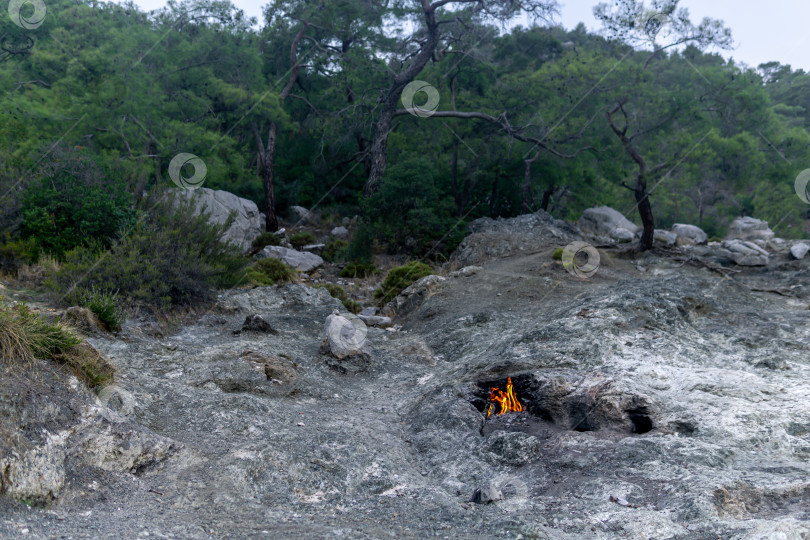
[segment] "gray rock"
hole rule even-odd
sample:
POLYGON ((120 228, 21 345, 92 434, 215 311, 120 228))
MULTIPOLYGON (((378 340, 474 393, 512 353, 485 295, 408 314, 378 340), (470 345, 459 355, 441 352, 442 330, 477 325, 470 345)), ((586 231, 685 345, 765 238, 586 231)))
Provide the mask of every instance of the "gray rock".
POLYGON ((700 228, 694 225, 676 223, 671 228, 672 232, 676 234, 678 238, 678 242, 684 244, 690 244, 701 245, 706 243, 708 238, 707 234, 700 228))
POLYGON ((363 315, 362 313, 357 316, 368 326, 382 328, 387 328, 393 325, 391 318, 383 316, 377 316, 363 315))
POLYGON ((768 252, 752 242, 735 239, 731 240, 723 240, 722 247, 730 252, 730 258, 737 264, 741 266, 763 266, 768 264, 769 256, 768 252))
POLYGON ((226 223, 232 212, 236 218, 226 232, 225 239, 237 245, 241 250, 246 251, 251 247, 252 241, 262 233, 263 220, 257 206, 254 202, 239 197, 227 191, 215 190, 207 188, 199 188, 195 190, 186 190, 177 188, 173 192, 180 198, 192 198, 196 214, 204 211, 210 214, 210 222, 220 224, 226 223))
POLYGON ((271 325, 260 316, 255 314, 253 314, 246 317, 241 327, 240 331, 249 331, 274 334, 278 336, 278 331, 274 329, 271 325))
POLYGON ((728 240, 738 239, 748 241, 760 240, 766 242, 774 238, 774 233, 768 226, 768 222, 747 216, 736 218, 730 225, 725 239, 728 240))
POLYGON ((625 229, 634 234, 641 229, 616 210, 607 206, 600 206, 586 209, 580 218, 578 224, 584 230, 598 235, 609 236, 615 228, 620 228, 625 229))
POLYGON ((496 464, 501 463, 513 465, 523 465, 532 462, 541 455, 542 443, 537 437, 520 432, 497 431, 489 435, 482 445, 480 452, 485 459, 496 464))
POLYGON ((368 331, 364 322, 358 317, 351 314, 342 315, 336 309, 325 321, 321 344, 321 352, 328 353, 339 360, 357 355, 368 356, 369 351, 366 336, 368 331))
POLYGON ((271 258, 279 259, 292 268, 305 272, 309 272, 322 265, 324 261, 320 256, 307 252, 303 252, 293 249, 280 246, 267 246, 253 257, 256 259, 271 258))
POLYGON ((374 316, 378 314, 379 312, 379 307, 373 306, 369 306, 371 307, 366 307, 361 311, 360 316, 374 316))
POLYGON ((348 237, 349 233, 348 229, 343 226, 339 226, 332 229, 330 233, 331 235, 341 239, 344 239, 348 237))
POLYGON ((268 354, 250 350, 246 350, 241 354, 241 358, 263 372, 268 381, 283 383, 293 383, 297 378, 299 371, 297 364, 285 358, 272 354, 268 354))
POLYGON ((619 227, 610 230, 610 237, 615 240, 622 243, 631 242, 635 239, 634 233, 626 229, 619 227))
POLYGON ((803 242, 795 244, 790 248, 790 254, 796 259, 800 260, 804 258, 804 257, 810 249, 810 246, 803 242))
POLYGON ((494 486, 487 486, 485 487, 476 489, 473 494, 470 502, 478 504, 486 504, 503 499, 503 493, 494 486))
POLYGON ((662 243, 668 246, 672 246, 676 244, 677 239, 677 235, 673 232, 661 229, 654 229, 654 241, 662 243))
POLYGON ((424 302, 440 284, 447 279, 437 275, 428 275, 418 280, 405 289, 394 299, 384 306, 382 313, 384 316, 391 317, 398 315, 403 315, 411 312, 424 302))
POLYGON ((466 266, 450 273, 449 276, 454 278, 461 277, 468 277, 474 275, 483 269, 481 266, 466 266))
POLYGON ((301 206, 292 206, 290 209, 291 216, 297 223, 295 224, 311 224, 316 225, 320 222, 320 218, 317 213, 311 211, 301 206))

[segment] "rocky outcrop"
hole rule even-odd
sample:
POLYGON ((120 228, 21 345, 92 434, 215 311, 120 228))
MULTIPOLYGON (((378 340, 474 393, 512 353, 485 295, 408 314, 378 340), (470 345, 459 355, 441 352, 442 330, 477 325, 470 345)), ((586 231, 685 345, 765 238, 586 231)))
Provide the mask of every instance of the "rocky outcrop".
POLYGON ((418 280, 405 289, 385 306, 382 310, 383 315, 389 317, 406 315, 419 307, 446 278, 436 275, 428 275, 418 280))
POLYGON ((209 220, 214 223, 223 224, 228 220, 230 215, 234 214, 234 220, 226 232, 224 239, 236 245, 243 251, 247 251, 251 246, 253 240, 261 234, 264 223, 257 206, 254 202, 239 197, 227 191, 200 188, 193 190, 175 189, 174 193, 179 197, 192 198, 196 213, 204 211, 210 215, 209 220))
POLYGON ((324 260, 316 254, 305 251, 298 251, 294 249, 280 246, 267 246, 253 257, 256 259, 271 258, 281 259, 281 261, 294 269, 304 272, 309 272, 317 268, 323 264, 324 260))
POLYGON ((768 252, 753 242, 735 239, 733 240, 724 240, 722 243, 722 248, 728 251, 731 259, 737 264, 743 266, 763 266, 768 264, 769 258, 768 252))
POLYGON ((671 227, 672 232, 676 234, 678 245, 701 245, 706 244, 708 237, 706 233, 700 228, 694 225, 676 223, 671 227))
POLYGON ((580 218, 578 224, 582 230, 588 232, 601 236, 610 236, 614 229, 623 229, 635 234, 641 229, 626 218, 626 217, 616 210, 607 206, 601 206, 586 209, 580 218))
POLYGON ((766 242, 774 238, 774 233, 768 226, 768 222, 751 217, 737 217, 730 225, 725 239, 730 240, 737 239, 747 241, 757 241, 766 242))

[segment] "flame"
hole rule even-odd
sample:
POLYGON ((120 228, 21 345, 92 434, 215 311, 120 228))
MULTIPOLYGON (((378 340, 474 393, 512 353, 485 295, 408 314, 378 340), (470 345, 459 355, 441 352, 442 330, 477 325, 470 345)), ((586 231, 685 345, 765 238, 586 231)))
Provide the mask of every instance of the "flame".
POLYGON ((489 398, 491 403, 490 404, 487 413, 487 419, 492 414, 495 402, 500 405, 500 411, 496 414, 500 415, 509 411, 520 412, 523 410, 514 393, 511 377, 509 377, 506 388, 506 392, 501 391, 499 388, 495 387, 491 389, 489 398))

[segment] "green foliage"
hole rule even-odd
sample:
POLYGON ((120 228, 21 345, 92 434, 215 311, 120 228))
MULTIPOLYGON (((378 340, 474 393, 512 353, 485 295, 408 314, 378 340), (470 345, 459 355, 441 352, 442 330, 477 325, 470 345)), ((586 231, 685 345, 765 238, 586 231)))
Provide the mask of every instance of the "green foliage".
POLYGON ((393 268, 387 274, 383 282, 373 294, 380 307, 391 301, 401 292, 417 280, 429 275, 433 274, 433 270, 426 264, 419 261, 413 261, 405 265, 393 268))
POLYGON ((213 289, 219 287, 232 287, 244 281, 246 267, 249 262, 234 246, 223 241, 223 236, 229 224, 218 225, 209 223, 207 213, 195 214, 193 199, 175 197, 172 193, 156 194, 148 214, 143 215, 131 233, 111 249, 98 255, 85 248, 77 248, 66 253, 65 262, 57 274, 50 280, 50 285, 60 296, 61 301, 77 287, 117 290, 120 300, 126 305, 153 306, 161 310, 202 304, 213 300, 213 289))
POLYGON ((362 312, 362 305, 350 298, 343 287, 337 284, 329 283, 323 283, 314 285, 315 288, 325 288, 333 298, 339 299, 347 310, 352 313, 356 314, 362 312))
POLYGON ((316 240, 315 236, 310 232, 306 231, 302 231, 294 234, 290 236, 289 240, 295 249, 300 250, 306 245, 314 244, 316 240))
POLYGON ((28 264, 34 263, 39 259, 40 251, 35 238, 21 239, 11 239, 7 233, 4 241, 0 246, 0 272, 15 275, 21 263, 28 264))
POLYGON ((553 260, 561 260, 564 250, 563 248, 556 248, 553 253, 552 256, 553 260))
POLYGON ((264 232, 255 238, 252 243, 252 247, 251 252, 256 253, 260 251, 267 246, 277 246, 281 245, 280 238, 275 233, 271 232, 264 232))
POLYGON ((45 251, 62 260, 66 252, 80 246, 89 246, 91 241, 105 248, 109 248, 119 233, 134 222, 134 214, 131 195, 126 190, 124 185, 99 169, 88 156, 82 156, 70 151, 62 151, 54 154, 61 157, 42 170, 40 179, 27 187, 23 195, 21 204, 22 222, 20 228, 22 238, 34 240, 45 251))
POLYGON ((329 262, 335 262, 339 260, 345 252, 349 244, 346 241, 338 239, 331 239, 326 245, 322 254, 323 259, 329 262))
POLYGON ((63 299, 64 303, 77 305, 88 309, 96 315, 101 323, 109 330, 119 331, 124 320, 124 316, 119 303, 118 292, 111 292, 93 287, 91 288, 77 287, 72 291, 65 295, 63 299))
POLYGON ((82 339, 68 328, 58 324, 50 324, 32 311, 23 303, 10 306, 0 298, 0 360, 7 362, 30 362, 37 358, 55 358, 81 343, 82 339))
POLYGON ((373 254, 374 238, 374 229, 367 222, 362 221, 357 231, 353 236, 345 251, 344 259, 351 261, 363 263, 370 263, 373 254))
POLYGON ((346 278, 363 278, 371 276, 379 272, 379 270, 373 263, 367 262, 350 262, 341 269, 340 276, 346 278))
POLYGON ((249 271, 248 277, 258 285, 267 286, 294 281, 298 275, 296 271, 278 259, 274 258, 267 258, 257 261, 249 271))

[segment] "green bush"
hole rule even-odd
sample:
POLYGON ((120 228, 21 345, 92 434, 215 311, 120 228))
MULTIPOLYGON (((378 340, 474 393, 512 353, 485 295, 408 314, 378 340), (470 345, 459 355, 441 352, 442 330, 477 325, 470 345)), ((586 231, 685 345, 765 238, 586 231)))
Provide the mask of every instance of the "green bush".
POLYGON ((95 314, 103 325, 110 330, 116 331, 120 330, 124 319, 124 316, 119 305, 118 292, 112 293, 102 289, 92 288, 89 289, 77 287, 69 294, 65 296, 64 302, 81 306, 86 308, 95 314))
POLYGON ((92 240, 103 249, 110 248, 119 234, 134 223, 135 215, 132 198, 122 181, 117 180, 117 176, 103 171, 93 163, 92 159, 84 159, 75 152, 61 151, 61 158, 51 162, 47 168, 40 171, 40 179, 26 188, 21 198, 21 215, 20 234, 23 239, 34 239, 42 249, 62 260, 66 252, 80 246, 89 246, 92 240))
POLYGON ((48 284, 60 295, 60 304, 77 288, 117 290, 122 304, 134 306, 151 306, 165 311, 174 307, 198 305, 212 301, 214 288, 231 287, 244 281, 249 260, 241 255, 238 248, 222 240, 230 222, 215 224, 209 223, 207 213, 194 214, 194 199, 175 198, 171 192, 162 195, 156 194, 153 201, 146 201, 150 211, 142 217, 131 233, 110 250, 98 255, 89 249, 80 247, 66 253, 64 264, 48 284))
POLYGON ((331 283, 323 283, 314 285, 315 288, 325 288, 333 298, 339 299, 347 310, 352 313, 356 314, 362 312, 362 305, 350 298, 343 287, 339 285, 331 283))
POLYGON ((323 259, 329 262, 334 262, 340 258, 348 246, 348 242, 338 239, 331 239, 326 245, 322 254, 323 259))
POLYGON ((315 236, 310 232, 305 231, 294 234, 290 236, 289 240, 295 249, 300 250, 306 245, 314 244, 316 240, 315 236))
POLYGON ((30 362, 37 358, 53 358, 84 341, 80 337, 63 325, 49 323, 33 312, 23 303, 12 306, 8 306, 5 302, 0 301, 0 359, 6 362, 30 362))
POLYGON ((351 241, 346 249, 344 258, 345 260, 361 262, 370 262, 373 254, 375 235, 373 227, 366 222, 361 222, 357 230, 352 237, 351 241))
POLYGON ((414 261, 405 265, 391 269, 382 283, 379 288, 375 291, 374 296, 377 301, 379 306, 383 306, 394 298, 403 290, 419 279, 434 273, 428 265, 418 261, 414 261))
POLYGON ((561 260, 564 249, 562 248, 556 248, 552 254, 552 258, 555 260, 561 260))
POLYGON ((41 253, 35 238, 23 239, 16 239, 12 240, 8 234, 6 234, 3 242, 0 246, 0 272, 8 274, 15 275, 21 264, 29 264, 37 262, 41 253))
POLYGON ((267 246, 277 246, 281 245, 281 240, 274 232, 266 232, 261 234, 253 240, 250 255, 252 255, 261 251, 267 246))
POLYGON ((252 281, 258 285, 265 286, 294 281, 297 277, 297 272, 277 258, 266 258, 257 261, 249 271, 248 276, 252 281))
POLYGON ((341 269, 340 276, 347 278, 366 278, 379 272, 379 269, 371 263, 367 262, 350 262, 341 269))

